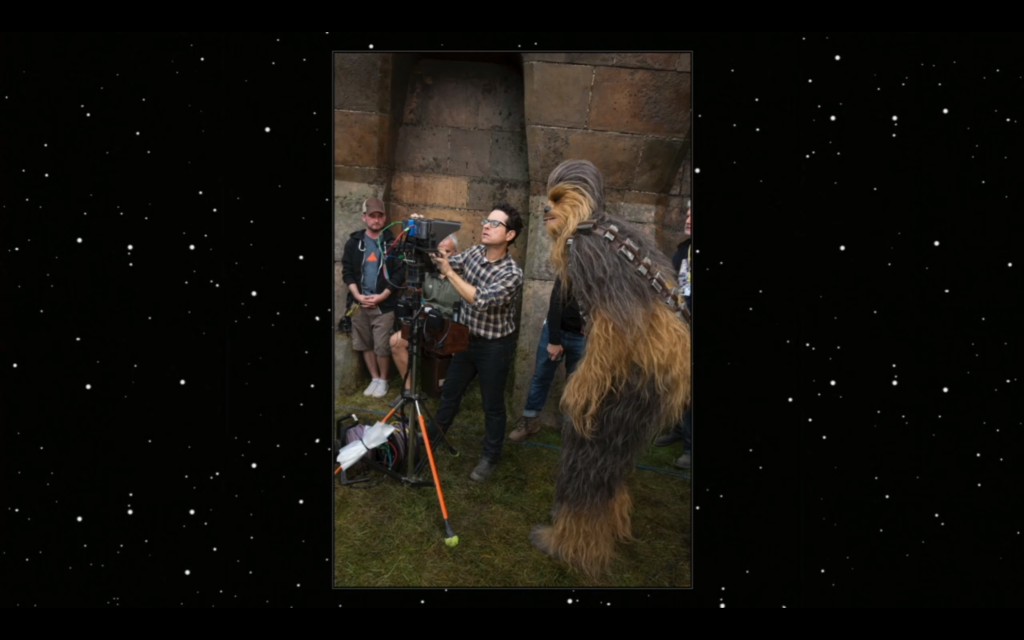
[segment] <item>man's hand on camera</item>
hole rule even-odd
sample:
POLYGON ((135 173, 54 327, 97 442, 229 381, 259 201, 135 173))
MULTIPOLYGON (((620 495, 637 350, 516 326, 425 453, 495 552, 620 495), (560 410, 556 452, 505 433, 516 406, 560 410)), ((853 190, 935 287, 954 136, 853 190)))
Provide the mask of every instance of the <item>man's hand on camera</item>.
POLYGON ((549 344, 547 348, 550 360, 554 361, 562 354, 564 350, 563 346, 559 345, 555 345, 549 344))
POLYGON ((453 272, 452 268, 449 263, 447 258, 438 253, 439 254, 430 254, 430 257, 438 268, 439 272, 446 277, 450 276, 453 272))

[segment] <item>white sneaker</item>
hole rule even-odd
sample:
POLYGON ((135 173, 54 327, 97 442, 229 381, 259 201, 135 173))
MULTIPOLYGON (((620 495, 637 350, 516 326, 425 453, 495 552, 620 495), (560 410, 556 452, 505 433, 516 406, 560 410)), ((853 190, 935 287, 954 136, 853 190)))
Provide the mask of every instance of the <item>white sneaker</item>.
POLYGON ((374 379, 367 388, 364 392, 363 396, 373 396, 377 389, 378 385, 380 381, 376 379, 374 379))
POLYGON ((388 382, 385 380, 378 380, 378 386, 372 394, 373 397, 377 398, 381 398, 387 395, 389 388, 388 382))

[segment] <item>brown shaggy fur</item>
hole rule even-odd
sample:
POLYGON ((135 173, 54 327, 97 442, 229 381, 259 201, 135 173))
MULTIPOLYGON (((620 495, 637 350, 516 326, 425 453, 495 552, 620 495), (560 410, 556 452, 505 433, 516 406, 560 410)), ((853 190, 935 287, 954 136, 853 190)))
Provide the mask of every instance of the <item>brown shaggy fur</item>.
POLYGON ((548 231, 553 240, 551 259, 567 290, 572 290, 586 316, 586 351, 575 372, 569 378, 560 404, 573 426, 563 432, 563 448, 552 527, 539 528, 532 539, 541 549, 592 577, 608 571, 617 541, 631 541, 630 514, 632 503, 627 487, 628 477, 643 451, 659 433, 680 420, 690 399, 690 327, 666 306, 647 282, 597 235, 577 235, 577 226, 588 218, 617 228, 641 246, 640 256, 650 258, 656 270, 671 275, 673 270, 667 259, 630 224, 603 213, 603 178, 591 162, 567 161, 555 169, 549 179, 548 231))
POLYGON ((624 485, 616 494, 615 498, 602 509, 579 509, 570 511, 568 507, 562 506, 555 512, 555 526, 547 526, 538 530, 537 534, 542 545, 550 550, 553 556, 595 579, 599 578, 608 571, 615 556, 615 542, 635 542, 631 530, 630 513, 632 506, 632 498, 624 485))

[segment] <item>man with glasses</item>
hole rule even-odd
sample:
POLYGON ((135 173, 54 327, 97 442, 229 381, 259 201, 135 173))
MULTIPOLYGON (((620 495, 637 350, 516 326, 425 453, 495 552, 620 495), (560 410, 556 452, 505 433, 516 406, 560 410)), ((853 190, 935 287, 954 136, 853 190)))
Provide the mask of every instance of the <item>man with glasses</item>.
POLYGON ((515 331, 516 300, 523 283, 523 271, 509 255, 508 248, 516 240, 524 225, 521 214, 509 204, 498 204, 482 223, 481 244, 450 257, 438 255, 432 257, 441 274, 447 278, 464 301, 461 322, 470 329, 469 349, 453 355, 442 389, 440 406, 428 434, 433 444, 440 436, 439 430, 446 433, 453 422, 469 384, 479 373, 483 407, 485 414, 485 434, 480 462, 471 474, 471 479, 480 482, 491 476, 500 457, 506 429, 505 388, 516 350, 515 331))

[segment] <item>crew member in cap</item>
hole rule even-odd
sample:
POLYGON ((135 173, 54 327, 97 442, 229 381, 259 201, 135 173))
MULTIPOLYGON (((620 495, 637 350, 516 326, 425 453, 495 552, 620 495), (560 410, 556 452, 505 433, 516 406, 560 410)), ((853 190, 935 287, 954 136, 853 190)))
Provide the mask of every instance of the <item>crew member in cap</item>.
POLYGON ((400 288, 404 285, 405 271, 404 263, 388 251, 394 238, 390 230, 386 230, 387 219, 384 204, 380 199, 371 198, 364 201, 362 216, 365 228, 351 234, 345 246, 342 259, 343 279, 349 290, 348 308, 355 302, 361 306, 352 318, 352 337, 353 349, 362 352, 372 380, 363 395, 380 398, 385 396, 389 389, 388 380, 391 355, 390 338, 394 328, 394 319, 400 288))

